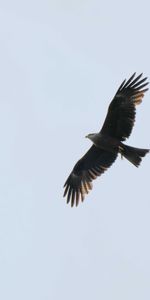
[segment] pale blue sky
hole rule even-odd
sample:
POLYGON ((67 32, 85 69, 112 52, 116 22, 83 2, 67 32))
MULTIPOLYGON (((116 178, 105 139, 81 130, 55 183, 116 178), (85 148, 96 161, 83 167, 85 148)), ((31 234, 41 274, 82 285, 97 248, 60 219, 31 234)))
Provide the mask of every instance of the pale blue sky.
MULTIPOLYGON (((22 1, 0 0, 0 127, 0 248, 0 299, 5 300, 85 300, 134 300, 150 300, 150 220, 149 173, 150 155, 144 159, 141 166, 138 170, 128 162, 119 158, 113 166, 100 178, 94 182, 94 189, 78 208, 71 209, 62 197, 64 183, 74 164, 92 144, 83 137, 88 133, 100 130, 109 103, 123 79, 128 77, 134 72, 142 72, 150 78, 150 39, 149 35, 150 21, 149 14, 150 8, 149 1, 144 1, 140 4, 135 1, 104 1, 39 1, 32 0, 22 1)), ((138 108, 136 125, 128 144, 139 147, 150 148, 149 126, 150 114, 150 91, 145 97, 142 105, 138 108)))

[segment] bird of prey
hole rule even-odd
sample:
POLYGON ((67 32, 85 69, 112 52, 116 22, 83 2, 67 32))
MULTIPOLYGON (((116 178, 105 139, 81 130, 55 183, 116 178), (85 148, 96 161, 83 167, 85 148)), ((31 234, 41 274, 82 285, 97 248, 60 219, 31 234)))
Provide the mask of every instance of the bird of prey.
POLYGON ((150 150, 137 148, 129 146, 123 143, 130 135, 135 121, 136 109, 136 105, 141 104, 144 93, 149 89, 144 87, 148 86, 147 77, 142 78, 143 73, 136 77, 136 72, 127 80, 123 81, 110 104, 108 110, 104 123, 101 129, 98 133, 92 133, 85 136, 90 139, 93 144, 87 152, 75 165, 71 173, 64 184, 65 191, 64 192, 64 197, 67 196, 67 203, 71 202, 71 206, 75 205, 77 206, 80 200, 83 201, 85 196, 92 188, 92 181, 106 171, 115 161, 119 153, 138 168, 142 159, 150 150))

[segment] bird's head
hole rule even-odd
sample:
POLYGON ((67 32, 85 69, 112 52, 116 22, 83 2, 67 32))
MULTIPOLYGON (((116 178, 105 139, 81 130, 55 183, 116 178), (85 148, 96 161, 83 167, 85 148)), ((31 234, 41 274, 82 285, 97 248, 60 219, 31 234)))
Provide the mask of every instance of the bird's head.
POLYGON ((91 133, 85 136, 85 137, 91 140, 92 142, 94 139, 96 134, 95 133, 91 133))

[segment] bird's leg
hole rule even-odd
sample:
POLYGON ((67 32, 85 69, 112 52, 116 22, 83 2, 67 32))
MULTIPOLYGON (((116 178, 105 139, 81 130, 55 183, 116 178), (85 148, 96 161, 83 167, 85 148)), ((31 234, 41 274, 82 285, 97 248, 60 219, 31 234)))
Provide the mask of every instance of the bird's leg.
POLYGON ((123 151, 123 147, 119 146, 119 152, 121 155, 121 159, 123 159, 123 153, 122 155, 123 151))

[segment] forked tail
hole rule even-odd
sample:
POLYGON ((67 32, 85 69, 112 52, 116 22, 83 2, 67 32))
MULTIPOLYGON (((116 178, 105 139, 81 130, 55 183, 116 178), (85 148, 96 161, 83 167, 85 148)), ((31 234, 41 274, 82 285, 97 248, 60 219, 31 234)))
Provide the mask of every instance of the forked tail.
POLYGON ((122 155, 133 164, 137 167, 139 166, 141 162, 143 157, 149 152, 150 152, 150 150, 148 149, 142 149, 129 146, 122 144, 120 148, 120 151, 121 155, 122 155))

